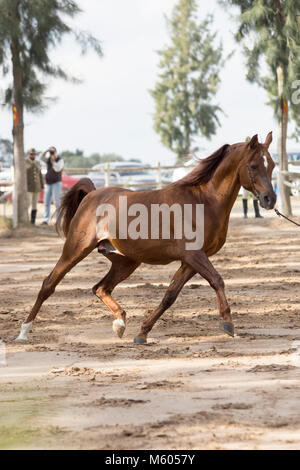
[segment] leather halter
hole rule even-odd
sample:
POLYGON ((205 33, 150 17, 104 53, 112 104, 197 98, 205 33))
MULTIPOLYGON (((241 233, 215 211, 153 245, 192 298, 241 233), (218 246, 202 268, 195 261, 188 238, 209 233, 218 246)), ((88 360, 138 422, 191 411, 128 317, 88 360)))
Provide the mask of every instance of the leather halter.
POLYGON ((250 164, 247 165, 247 166, 249 178, 250 179, 251 187, 253 194, 257 197, 255 198, 259 198, 259 194, 255 187, 255 179, 251 171, 250 164))

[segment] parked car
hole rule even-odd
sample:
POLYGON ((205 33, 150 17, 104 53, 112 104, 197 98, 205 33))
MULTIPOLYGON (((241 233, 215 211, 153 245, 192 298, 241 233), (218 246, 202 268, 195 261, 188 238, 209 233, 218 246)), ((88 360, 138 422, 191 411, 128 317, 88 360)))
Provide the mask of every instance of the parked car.
MULTIPOLYGON (((8 169, 4 169, 0 171, 0 195, 12 189, 12 171, 9 167, 8 169)), ((62 188, 63 194, 68 191, 71 187, 77 183, 81 176, 70 176, 64 173, 62 175, 62 188)), ((41 191, 39 198, 39 202, 43 202, 44 196, 44 191, 41 191)), ((46 168, 42 168, 42 173, 44 177, 46 168)), ((8 199, 11 203, 12 197, 9 195, 8 199)))
POLYGON ((1 168, 0 171, 0 187, 2 182, 4 186, 7 184, 13 183, 12 182, 12 169, 10 168, 1 168))
MULTIPOLYGON (((101 188, 105 186, 105 173, 103 170, 106 166, 106 164, 98 164, 94 166, 93 165, 92 170, 100 170, 98 171, 93 171, 89 172, 87 176, 91 179, 97 189, 101 188)), ((113 186, 118 185, 119 180, 118 180, 117 176, 113 173, 111 173, 110 176, 110 185, 113 186)))
POLYGON ((182 167, 178 168, 175 168, 172 175, 172 181, 175 182, 181 179, 191 172, 194 169, 190 167, 192 166, 190 165, 196 166, 198 162, 193 158, 191 158, 191 159, 183 163, 182 162, 182 167))
MULTIPOLYGON (((12 190, 12 172, 11 168, 1 168, 0 173, 0 196, 12 190)), ((9 195, 8 199, 11 199, 9 195)))
MULTIPOLYGON (((155 170, 147 170, 148 165, 132 162, 110 162, 110 186, 123 186, 129 189, 137 191, 147 190, 156 188, 157 176, 155 170), (136 171, 127 171, 131 168, 136 171), (122 171, 113 171, 117 169, 122 171)), ((100 171, 95 172, 95 171, 89 173, 88 176, 94 183, 97 189, 105 186, 105 172, 103 171, 106 167, 106 163, 96 165, 91 169, 100 171)), ((162 178, 162 183, 166 184, 170 182, 164 175, 162 178)))

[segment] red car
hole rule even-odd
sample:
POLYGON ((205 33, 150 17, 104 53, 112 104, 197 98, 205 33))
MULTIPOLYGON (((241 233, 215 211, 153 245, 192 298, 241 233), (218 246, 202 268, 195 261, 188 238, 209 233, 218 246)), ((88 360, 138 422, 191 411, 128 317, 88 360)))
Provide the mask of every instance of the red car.
MULTIPOLYGON (((80 178, 75 176, 71 176, 64 173, 62 175, 62 193, 65 194, 71 187, 75 185, 80 178)), ((44 199, 44 191, 42 190, 39 197, 39 202, 43 203, 44 199)))
MULTIPOLYGON (((62 175, 62 190, 63 194, 69 190, 72 186, 74 186, 81 177, 71 176, 68 175, 64 173, 62 175)), ((1 187, 0 195, 5 191, 10 191, 8 190, 12 189, 11 182, 9 185, 1 187)), ((43 203, 44 201, 44 191, 42 190, 39 196, 39 198, 38 202, 43 203)), ((10 202, 12 202, 12 195, 9 195, 7 199, 10 202)))

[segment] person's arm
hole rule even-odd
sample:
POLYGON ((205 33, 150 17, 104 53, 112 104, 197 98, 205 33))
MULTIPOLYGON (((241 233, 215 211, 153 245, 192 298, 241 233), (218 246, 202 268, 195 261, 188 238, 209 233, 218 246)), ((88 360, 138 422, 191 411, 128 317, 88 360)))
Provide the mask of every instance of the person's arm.
POLYGON ((46 155, 49 150, 48 148, 46 151, 42 153, 41 158, 41 160, 45 162, 46 163, 47 163, 49 159, 50 158, 46 156, 46 155))
POLYGON ((62 171, 64 167, 64 163, 63 159, 59 159, 61 160, 55 161, 52 163, 53 167, 54 170, 59 173, 60 172, 62 171))

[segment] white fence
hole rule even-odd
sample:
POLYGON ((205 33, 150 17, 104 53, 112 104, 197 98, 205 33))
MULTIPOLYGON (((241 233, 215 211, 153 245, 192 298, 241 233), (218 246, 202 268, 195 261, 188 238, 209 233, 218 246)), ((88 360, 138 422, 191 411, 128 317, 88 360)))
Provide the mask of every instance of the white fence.
MULTIPOLYGON (((80 168, 65 168, 64 173, 71 176, 76 175, 84 176, 90 173, 100 174, 104 174, 104 186, 108 188, 111 184, 111 174, 116 173, 124 173, 129 174, 144 171, 151 171, 156 172, 156 182, 144 182, 140 183, 132 182, 124 183, 120 184, 113 182, 112 183, 115 186, 135 188, 144 187, 156 189, 161 189, 170 182, 164 181, 164 171, 173 171, 178 168, 193 169, 197 164, 185 166, 184 165, 162 166, 159 161, 156 166, 148 167, 132 167, 112 168, 109 162, 102 169, 80 168)), ((7 214, 6 206, 10 198, 9 198, 13 193, 13 184, 6 181, 0 181, 0 191, 4 193, 0 197, 0 201, 2 208, 2 216, 7 214)))
POLYGON ((142 171, 152 171, 156 172, 156 181, 154 182, 133 183, 131 182, 119 184, 114 183, 113 182, 114 186, 128 187, 132 188, 145 187, 143 186, 152 187, 155 189, 161 189, 165 185, 169 183, 163 183, 163 173, 166 171, 173 171, 178 168, 193 169, 196 165, 196 163, 191 165, 184 165, 162 166, 159 161, 156 166, 138 167, 130 167, 112 168, 108 162, 102 169, 78 168, 74 169, 70 168, 65 168, 65 173, 69 175, 84 175, 90 173, 104 173, 105 177, 105 182, 104 186, 109 188, 111 181, 111 175, 114 173, 125 173, 129 175, 131 173, 136 173, 142 171))
POLYGON ((9 196, 11 196, 12 198, 13 192, 13 183, 3 182, 2 183, 0 179, 0 186, 1 192, 0 199, 0 203, 2 207, 2 216, 6 217, 6 207, 9 200, 9 196))
MULTIPOLYGON (((64 171, 67 175, 78 175, 83 176, 90 173, 100 173, 104 174, 104 186, 108 188, 111 184, 111 175, 114 173, 122 173, 126 172, 126 174, 134 173, 142 171, 151 171, 156 172, 156 182, 137 183, 131 182, 120 184, 113 182, 113 186, 117 186, 135 188, 143 187, 147 186, 147 188, 160 189, 169 183, 169 181, 165 181, 163 176, 165 171, 173 171, 178 168, 190 169, 191 171, 197 164, 197 163, 189 165, 166 165, 168 166, 161 165, 159 161, 156 166, 146 167, 130 167, 112 168, 109 162, 102 169, 80 168, 65 168, 64 171)), ((11 195, 13 194, 13 183, 0 180, 0 189, 3 193, 0 197, 0 203, 3 208, 2 215, 6 216, 6 205, 11 195)), ((293 190, 300 192, 300 172, 281 172, 289 175, 289 181, 285 181, 285 184, 293 190)), ((290 165, 300 166, 300 162, 289 162, 290 165)), ((276 182, 277 177, 272 180, 276 182)))

